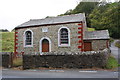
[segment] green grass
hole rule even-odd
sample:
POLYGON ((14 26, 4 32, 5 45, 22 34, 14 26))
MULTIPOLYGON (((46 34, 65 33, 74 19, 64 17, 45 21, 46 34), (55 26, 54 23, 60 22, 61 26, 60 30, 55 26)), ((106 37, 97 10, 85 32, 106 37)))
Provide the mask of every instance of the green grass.
POLYGON ((116 42, 115 45, 116 47, 120 48, 120 40, 116 42))
POLYGON ((95 28, 87 28, 89 32, 90 31, 95 31, 95 28))
POLYGON ((14 32, 0 32, 0 35, 2 35, 2 39, 0 39, 0 40, 2 43, 2 51, 0 49, 0 52, 10 52, 14 52, 14 32))
POLYGON ((113 69, 118 67, 119 65, 118 66, 118 62, 113 56, 109 56, 106 66, 107 69, 113 69))

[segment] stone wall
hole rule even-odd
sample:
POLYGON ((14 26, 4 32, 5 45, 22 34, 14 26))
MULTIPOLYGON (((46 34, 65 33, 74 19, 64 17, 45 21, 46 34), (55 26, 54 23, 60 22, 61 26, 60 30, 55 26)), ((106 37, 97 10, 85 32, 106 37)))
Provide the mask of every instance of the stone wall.
POLYGON ((2 67, 8 68, 12 67, 13 54, 12 52, 2 52, 2 67))
POLYGON ((74 53, 72 54, 66 54, 66 53, 63 55, 51 55, 53 54, 49 55, 50 54, 44 55, 23 55, 23 69, 27 69, 43 67, 50 68, 48 67, 53 68, 90 68, 95 67, 104 68, 106 64, 108 56, 108 53, 106 52, 100 52, 96 53, 89 53, 91 54, 86 53, 80 54, 82 53, 74 55, 74 53))
POLYGON ((92 50, 95 51, 103 50, 103 49, 107 48, 107 44, 109 47, 109 43, 106 42, 109 40, 92 40, 92 50))
POLYGON ((70 51, 79 52, 80 50, 79 48, 78 50, 78 45, 82 44, 77 42, 81 39, 78 39, 78 35, 81 35, 79 34, 78 33, 78 27, 79 27, 78 23, 70 23, 72 24, 66 24, 56 25, 42 26, 36 27, 24 28, 18 29, 15 31, 19 33, 18 34, 17 40, 18 38, 17 44, 18 42, 17 48, 17 52, 19 53, 24 52, 25 54, 28 53, 35 52, 39 52, 40 50, 40 42, 41 38, 46 37, 48 37, 51 41, 51 51, 70 51), (70 47, 58 47, 58 31, 60 27, 64 27, 62 26, 68 27, 70 30, 70 47), (25 30, 26 30, 29 29, 33 31, 33 47, 24 47, 24 45, 22 44, 24 44, 23 40, 24 42, 24 34, 25 30), (48 28, 48 32, 42 32, 42 28, 44 27, 47 27, 48 28))

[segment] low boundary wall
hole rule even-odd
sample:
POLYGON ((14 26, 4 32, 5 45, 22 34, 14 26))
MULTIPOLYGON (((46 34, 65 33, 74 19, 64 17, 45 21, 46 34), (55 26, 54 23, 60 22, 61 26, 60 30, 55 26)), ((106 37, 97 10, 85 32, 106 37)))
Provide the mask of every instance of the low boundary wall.
POLYGON ((106 64, 108 56, 108 53, 102 52, 98 52, 100 53, 85 54, 78 54, 72 55, 68 54, 64 55, 66 54, 62 55, 53 55, 51 54, 50 56, 49 52, 47 55, 34 55, 36 54, 32 55, 23 55, 23 69, 30 69, 42 67, 50 68, 48 67, 55 68, 90 68, 95 67, 104 68, 106 64))
POLYGON ((13 61, 13 54, 15 53, 11 52, 2 52, 2 67, 8 68, 12 67, 13 61))

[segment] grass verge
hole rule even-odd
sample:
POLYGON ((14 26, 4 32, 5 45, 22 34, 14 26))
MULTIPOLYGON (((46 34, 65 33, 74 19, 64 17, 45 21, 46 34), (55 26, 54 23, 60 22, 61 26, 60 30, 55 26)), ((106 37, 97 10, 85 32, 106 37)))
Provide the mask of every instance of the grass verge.
POLYGON ((119 65, 118 66, 118 62, 113 56, 109 56, 106 66, 107 69, 113 69, 118 67, 119 65))

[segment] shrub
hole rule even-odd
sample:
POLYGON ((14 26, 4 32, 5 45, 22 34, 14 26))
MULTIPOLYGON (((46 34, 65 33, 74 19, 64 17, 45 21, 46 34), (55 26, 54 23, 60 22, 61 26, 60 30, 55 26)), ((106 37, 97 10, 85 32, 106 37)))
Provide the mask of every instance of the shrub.
POLYGON ((118 62, 113 56, 109 56, 108 59, 106 66, 107 69, 111 69, 119 67, 118 66, 118 62))
POLYGON ((114 39, 112 38, 110 38, 110 43, 114 42, 114 39))
POLYGON ((120 48, 120 40, 116 42, 115 45, 116 47, 120 48))
POLYGON ((120 67, 120 64, 118 64, 118 67, 120 67))

